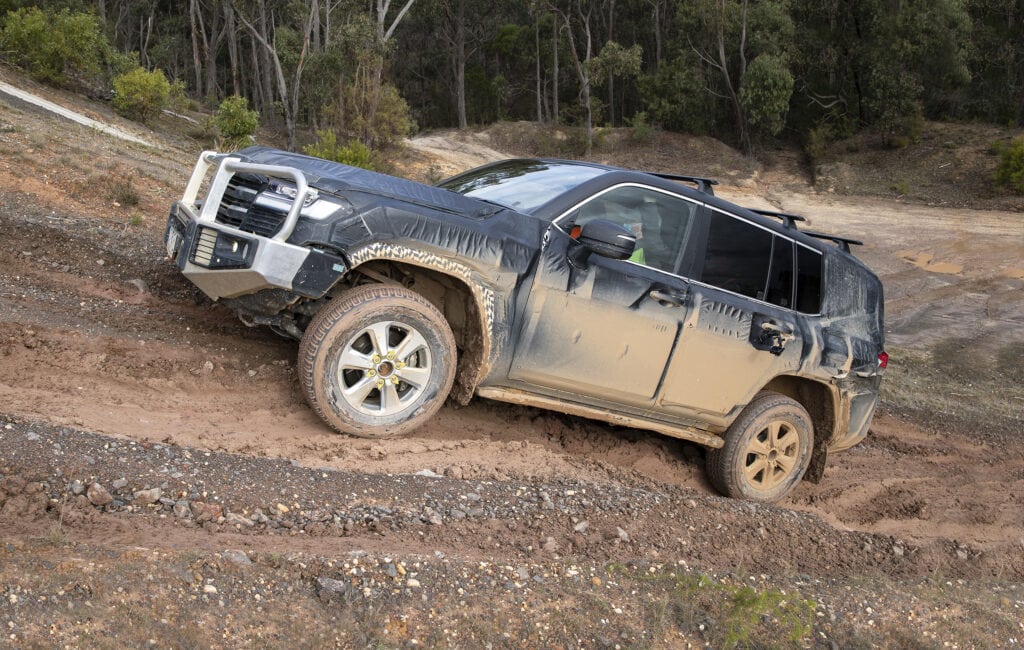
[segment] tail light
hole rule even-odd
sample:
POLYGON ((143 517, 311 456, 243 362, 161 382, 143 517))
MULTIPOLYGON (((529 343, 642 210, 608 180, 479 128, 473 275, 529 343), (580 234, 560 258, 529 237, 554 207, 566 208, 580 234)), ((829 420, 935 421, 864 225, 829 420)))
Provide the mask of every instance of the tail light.
POLYGON ((882 370, 886 369, 889 361, 889 355, 885 351, 878 353, 878 369, 882 370))

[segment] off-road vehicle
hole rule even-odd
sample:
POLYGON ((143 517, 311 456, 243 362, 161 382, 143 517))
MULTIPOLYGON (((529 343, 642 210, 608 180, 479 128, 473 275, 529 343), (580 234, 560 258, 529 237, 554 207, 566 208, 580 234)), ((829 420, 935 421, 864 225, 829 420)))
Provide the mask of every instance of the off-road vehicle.
POLYGON ((233 308, 247 325, 263 325, 299 341, 298 377, 310 407, 338 432, 384 438, 406 434, 435 413, 448 396, 464 405, 475 395, 649 430, 706 445, 708 477, 722 494, 772 502, 786 495, 802 477, 820 479, 828 452, 850 448, 867 434, 884 368, 882 287, 876 276, 849 253, 854 240, 799 230, 800 216, 747 209, 715 197, 713 179, 625 170, 593 163, 530 159, 507 160, 472 170, 432 186, 270 148, 253 147, 231 154, 202 153, 181 201, 172 206, 165 237, 168 256, 206 295, 233 308), (203 201, 196 201, 211 168, 215 168, 203 201))

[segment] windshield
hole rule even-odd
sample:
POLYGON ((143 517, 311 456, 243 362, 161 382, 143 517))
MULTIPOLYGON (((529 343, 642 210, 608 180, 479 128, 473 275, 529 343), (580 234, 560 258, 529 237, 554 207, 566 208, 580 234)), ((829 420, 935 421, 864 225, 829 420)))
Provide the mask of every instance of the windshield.
POLYGON ((558 196, 607 171, 598 167, 562 162, 547 162, 535 160, 511 160, 475 169, 442 182, 439 187, 471 197, 501 205, 528 214, 558 196))

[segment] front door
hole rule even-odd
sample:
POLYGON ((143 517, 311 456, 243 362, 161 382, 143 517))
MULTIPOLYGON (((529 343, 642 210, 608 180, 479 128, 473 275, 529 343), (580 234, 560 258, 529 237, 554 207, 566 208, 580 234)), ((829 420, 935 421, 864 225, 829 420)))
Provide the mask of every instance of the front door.
POLYGON ((589 200, 550 228, 533 283, 509 377, 530 384, 637 407, 652 408, 689 310, 689 283, 673 273, 683 255, 683 247, 699 205, 667 193, 636 185, 617 186, 589 200), (574 267, 568 260, 570 249, 579 245, 570 236, 573 228, 598 217, 629 227, 638 237, 637 251, 631 260, 614 260, 592 254, 585 263, 574 267))

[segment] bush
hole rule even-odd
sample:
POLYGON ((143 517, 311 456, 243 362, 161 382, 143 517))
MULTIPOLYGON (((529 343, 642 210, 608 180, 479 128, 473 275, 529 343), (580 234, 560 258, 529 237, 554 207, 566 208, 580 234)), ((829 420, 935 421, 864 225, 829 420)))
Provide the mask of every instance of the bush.
POLYGON ((226 98, 220 105, 214 117, 214 123, 224 140, 225 146, 229 148, 237 148, 251 143, 253 135, 259 127, 259 112, 248 109, 248 99, 236 95, 226 98))
POLYGON ((1000 153, 1000 161, 994 176, 995 183, 1007 187, 1017 193, 1024 194, 1024 137, 1020 137, 1008 146, 1002 149, 1000 153))
POLYGON ((74 82, 87 87, 92 86, 103 75, 104 67, 113 53, 95 16, 85 13, 71 13, 67 10, 57 13, 45 12, 36 7, 7 12, 0 35, 0 49, 9 61, 26 69, 37 79, 48 82, 62 84, 74 82))
POLYGON ((121 115, 145 122, 160 114, 167 104, 171 87, 161 70, 147 71, 140 66, 133 70, 113 78, 113 85, 115 94, 112 100, 113 108, 121 115))
POLYGON ((344 93, 344 111, 337 121, 345 125, 346 131, 355 136, 365 145, 376 148, 384 147, 408 135, 412 126, 408 105, 395 86, 384 82, 375 92, 373 84, 364 81, 347 84, 344 93))
POLYGON ((330 130, 318 130, 316 133, 317 141, 302 148, 305 154, 365 169, 373 170, 372 155, 370 149, 357 139, 352 139, 345 145, 338 145, 336 134, 330 130))
POLYGON ((701 135, 711 133, 715 120, 715 97, 708 92, 697 92, 693 89, 703 88, 705 83, 700 73, 699 62, 688 56, 661 62, 655 74, 641 75, 638 80, 640 98, 647 111, 650 121, 670 131, 686 132, 701 135))
POLYGON ((750 125, 762 133, 773 136, 777 135, 784 126, 795 82, 784 59, 779 56, 763 54, 752 60, 740 82, 740 100, 750 125))
POLYGON ((649 121, 649 117, 646 111, 640 111, 631 118, 625 118, 626 124, 632 128, 631 138, 637 143, 646 144, 652 140, 657 128, 649 121))
POLYGON ((168 98, 168 108, 174 111, 180 112, 196 108, 195 102, 187 96, 185 82, 179 79, 175 79, 170 85, 170 90, 168 98))
POLYGON ((827 152, 829 147, 837 138, 836 128, 830 123, 823 122, 809 130, 805 139, 804 150, 811 164, 817 164, 823 159, 827 152))

